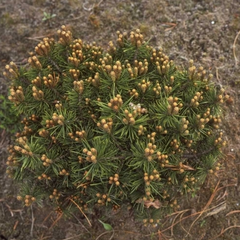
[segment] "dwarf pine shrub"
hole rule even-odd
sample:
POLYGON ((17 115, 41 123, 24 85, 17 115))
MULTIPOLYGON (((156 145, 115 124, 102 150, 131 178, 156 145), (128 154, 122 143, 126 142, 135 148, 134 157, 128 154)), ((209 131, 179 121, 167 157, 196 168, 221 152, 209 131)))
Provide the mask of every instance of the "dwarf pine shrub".
POLYGON ((204 181, 208 173, 213 173, 219 169, 218 160, 221 154, 221 149, 225 144, 219 126, 221 122, 221 105, 228 96, 211 81, 212 75, 208 75, 202 67, 196 68, 191 60, 187 69, 176 66, 162 50, 151 47, 144 41, 139 29, 129 34, 117 32, 117 43, 110 42, 106 51, 95 43, 88 44, 79 39, 73 39, 72 33, 63 25, 58 32, 59 40, 45 38, 37 46, 29 58, 27 66, 18 67, 12 61, 6 68, 4 75, 12 81, 9 98, 15 105, 17 111, 22 117, 21 121, 22 131, 15 134, 15 143, 9 147, 8 167, 7 172, 19 185, 20 189, 18 199, 23 201, 26 206, 30 206, 33 202, 41 203, 43 199, 49 199, 53 206, 66 212, 79 208, 85 211, 96 206, 116 209, 125 204, 130 204, 147 222, 154 223, 163 215, 179 207, 177 197, 189 193, 195 193, 204 181))

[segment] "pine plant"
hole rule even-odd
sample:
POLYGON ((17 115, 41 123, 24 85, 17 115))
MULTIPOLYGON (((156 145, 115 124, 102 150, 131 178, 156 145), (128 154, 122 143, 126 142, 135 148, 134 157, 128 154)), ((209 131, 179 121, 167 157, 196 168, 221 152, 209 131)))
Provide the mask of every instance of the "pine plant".
POLYGON ((202 67, 196 68, 191 60, 187 69, 176 66, 161 49, 155 49, 143 40, 143 35, 137 30, 129 34, 117 32, 117 39, 114 44, 111 40, 106 50, 94 43, 88 44, 79 39, 73 39, 72 33, 63 25, 58 32, 59 40, 45 38, 37 46, 29 58, 27 66, 18 67, 12 61, 6 68, 4 75, 13 81, 10 87, 9 100, 15 104, 16 110, 21 116, 21 132, 16 133, 14 144, 9 147, 8 167, 7 173, 18 182, 20 189, 18 199, 23 201, 27 207, 35 202, 41 204, 48 198, 53 207, 68 212, 81 208, 82 212, 97 207, 115 209, 128 204, 143 218, 145 223, 155 223, 163 215, 179 207, 178 196, 196 192, 204 181, 208 173, 213 173, 220 168, 218 161, 225 143, 219 126, 221 122, 222 104, 229 96, 211 81, 212 75, 208 75, 202 67))

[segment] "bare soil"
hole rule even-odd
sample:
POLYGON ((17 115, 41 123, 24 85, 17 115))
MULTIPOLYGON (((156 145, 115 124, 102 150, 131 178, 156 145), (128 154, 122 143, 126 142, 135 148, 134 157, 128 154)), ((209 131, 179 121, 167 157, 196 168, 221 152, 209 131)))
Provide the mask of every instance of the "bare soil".
POLYGON ((39 240, 48 239, 52 240, 113 239, 117 240, 126 239, 143 240, 147 239, 172 240, 208 240, 212 239, 227 240, 240 240, 240 192, 239 175, 240 109, 239 99, 240 95, 240 36, 240 2, 236 0, 219 0, 215 1, 201 0, 87 0, 0 0, 0 94, 6 94, 6 81, 3 77, 2 73, 6 64, 11 60, 20 65, 27 63, 28 54, 43 37, 54 37, 61 25, 67 25, 72 29, 74 36, 88 42, 96 41, 105 48, 109 41, 115 39, 117 30, 124 32, 140 28, 143 33, 153 46, 163 48, 168 55, 179 65, 186 65, 190 58, 214 74, 214 81, 225 88, 231 96, 233 101, 226 106, 222 125, 228 145, 225 150, 225 156, 221 161, 223 166, 216 176, 210 176, 197 195, 182 199, 181 210, 165 218, 155 228, 142 226, 140 222, 136 221, 127 208, 123 208, 116 212, 106 213, 94 210, 90 217, 92 228, 79 211, 70 218, 64 217, 52 211, 47 205, 43 208, 35 206, 28 208, 22 206, 16 199, 17 187, 5 174, 6 169, 7 147, 10 142, 9 136, 4 130, 0 130, 0 239, 7 240, 39 240), (114 231, 106 231, 101 224, 98 219, 108 223, 113 227, 114 231))

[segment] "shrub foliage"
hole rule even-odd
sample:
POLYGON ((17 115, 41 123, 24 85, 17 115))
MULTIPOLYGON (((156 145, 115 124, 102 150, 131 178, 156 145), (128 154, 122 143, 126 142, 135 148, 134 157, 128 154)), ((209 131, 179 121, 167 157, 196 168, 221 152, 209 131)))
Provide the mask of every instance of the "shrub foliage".
POLYGON ((8 167, 7 173, 20 184, 19 200, 23 200, 27 207, 34 202, 41 203, 43 199, 49 199, 53 206, 68 211, 77 207, 86 210, 96 206, 118 208, 123 204, 130 204, 143 218, 158 211, 162 214, 178 208, 177 196, 187 193, 195 193, 208 174, 219 169, 218 159, 221 153, 221 147, 225 145, 219 126, 221 119, 221 105, 228 96, 211 81, 212 75, 208 75, 202 67, 196 68, 191 60, 187 69, 176 66, 161 49, 155 49, 145 42, 139 30, 127 34, 118 32, 117 43, 110 42, 106 51, 95 43, 87 44, 80 39, 73 39, 72 33, 64 25, 58 32, 59 40, 45 38, 37 46, 29 58, 27 66, 18 67, 12 61, 6 68, 4 75, 12 81, 9 98, 15 105, 17 111, 22 117, 21 122, 22 130, 16 134, 14 144, 9 148, 8 167))

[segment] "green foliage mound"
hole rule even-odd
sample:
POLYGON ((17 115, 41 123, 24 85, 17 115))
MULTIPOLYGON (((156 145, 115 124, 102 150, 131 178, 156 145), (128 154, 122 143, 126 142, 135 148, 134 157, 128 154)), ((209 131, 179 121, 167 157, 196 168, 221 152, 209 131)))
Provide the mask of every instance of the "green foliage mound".
POLYGON ((28 206, 35 202, 41 204, 43 199, 49 199, 53 206, 62 210, 70 211, 79 208, 84 212, 96 206, 116 209, 124 205, 131 205, 143 218, 150 217, 156 212, 160 213, 156 219, 149 219, 151 223, 164 214, 179 207, 177 197, 187 193, 195 193, 206 177, 208 173, 213 173, 219 169, 218 160, 221 154, 221 147, 225 145, 219 128, 221 111, 221 104, 229 96, 211 82, 211 78, 202 67, 196 68, 191 60, 188 69, 177 67, 161 49, 154 49, 145 42, 139 30, 126 34, 117 33, 118 37, 116 43, 110 42, 106 51, 95 43, 91 44, 83 43, 81 39, 73 39, 72 33, 64 25, 58 32, 59 40, 46 38, 36 46, 35 53, 31 54, 28 65, 18 68, 13 62, 6 66, 5 76, 12 80, 9 98, 15 105, 18 112, 21 116, 22 131, 16 134, 14 145, 10 146, 7 172, 12 178, 20 183, 20 190, 18 198, 28 206))
POLYGON ((0 98, 0 129, 4 129, 7 132, 11 134, 12 134, 16 133, 19 129, 18 128, 20 121, 18 114, 16 114, 16 110, 13 103, 8 100, 6 95, 2 95, 1 93, 0 98))

